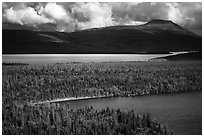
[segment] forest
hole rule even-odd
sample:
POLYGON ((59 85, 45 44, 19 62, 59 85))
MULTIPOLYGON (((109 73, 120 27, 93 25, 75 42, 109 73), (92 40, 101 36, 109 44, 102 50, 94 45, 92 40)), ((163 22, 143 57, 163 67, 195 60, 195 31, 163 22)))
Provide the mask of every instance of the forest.
POLYGON ((73 97, 78 98, 76 97, 109 96, 132 96, 178 92, 201 91, 202 85, 202 64, 199 62, 139 62, 99 63, 71 63, 65 64, 43 65, 3 65, 2 85, 3 91, 3 103, 8 99, 18 101, 33 102, 37 102, 56 99, 73 97))
POLYGON ((57 104, 52 104, 48 103, 41 105, 34 105, 34 103, 49 101, 56 99, 101 96, 109 97, 138 96, 153 94, 167 94, 181 92, 193 92, 202 90, 202 61, 155 62, 151 62, 114 62, 92 63, 86 63, 44 64, 40 65, 30 64, 3 64, 2 71, 2 133, 5 134, 172 134, 166 127, 151 119, 150 114, 138 114, 133 111, 124 112, 124 111, 107 108, 99 111, 95 110, 91 107, 73 110, 67 106, 61 106, 57 104))
POLYGON ((74 135, 106 135, 104 134, 113 135, 117 135, 124 134, 122 135, 145 134, 143 135, 152 134, 173 134, 167 127, 157 122, 152 120, 149 114, 142 114, 144 115, 135 114, 134 111, 122 111, 119 109, 116 110, 108 108, 103 109, 99 111, 93 109, 93 107, 87 107, 82 109, 78 109, 74 110, 69 108, 69 106, 59 106, 59 104, 49 104, 37 106, 22 105, 20 106, 10 103, 14 106, 3 106, 2 123, 2 134, 11 135, 67 135, 65 134, 74 135))

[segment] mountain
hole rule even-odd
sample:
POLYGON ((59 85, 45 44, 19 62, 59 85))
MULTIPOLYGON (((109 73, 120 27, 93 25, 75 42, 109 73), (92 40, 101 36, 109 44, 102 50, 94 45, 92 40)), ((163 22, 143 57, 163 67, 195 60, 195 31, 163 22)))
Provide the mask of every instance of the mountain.
POLYGON ((5 30, 34 30, 33 26, 27 26, 13 23, 6 22, 2 22, 2 29, 5 30))
POLYGON ((23 25, 17 24, 7 22, 3 22, 2 25, 3 30, 25 30, 40 31, 55 31, 57 27, 56 24, 49 23, 34 25, 25 25, 27 26, 23 25))
POLYGON ((36 31, 32 29, 7 29, 3 27, 2 36, 3 42, 2 47, 3 54, 17 54, 19 53, 24 54, 28 53, 49 54, 55 53, 58 54, 62 53, 66 54, 75 53, 75 54, 80 53, 95 53, 93 54, 101 53, 105 54, 112 53, 164 53, 182 51, 202 51, 202 38, 191 32, 170 21, 162 20, 153 20, 143 25, 135 26, 113 26, 100 28, 96 28, 79 31, 68 33, 48 31, 36 31))
POLYGON ((173 22, 169 20, 153 20, 149 22, 144 25, 148 25, 152 27, 164 27, 168 29, 183 29, 183 28, 173 22))
POLYGON ((164 57, 154 58, 149 61, 191 61, 189 60, 193 61, 198 60, 202 60, 202 52, 188 52, 190 53, 185 53, 176 55, 172 55, 164 57))

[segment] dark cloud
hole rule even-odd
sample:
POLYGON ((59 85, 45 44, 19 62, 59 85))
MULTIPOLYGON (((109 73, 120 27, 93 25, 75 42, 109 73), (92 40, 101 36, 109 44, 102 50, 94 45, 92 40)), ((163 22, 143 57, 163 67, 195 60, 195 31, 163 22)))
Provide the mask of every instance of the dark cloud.
POLYGON ((191 3, 188 2, 184 3, 179 3, 174 6, 177 7, 180 11, 183 16, 184 20, 183 25, 182 23, 183 27, 184 27, 194 32, 199 35, 202 35, 202 3, 197 2, 191 3))
POLYGON ((154 19, 160 19, 171 20, 176 23, 188 29, 198 32, 202 30, 202 3, 197 2, 193 3, 186 2, 184 3, 145 2, 143 3, 130 2, 126 2, 120 3, 121 2, 103 3, 105 2, 97 3, 76 3, 70 2, 52 3, 20 2, 14 3, 13 1, 8 3, 2 3, 3 22, 7 22, 16 23, 23 25, 40 25, 48 23, 55 24, 58 31, 73 31, 77 28, 78 29, 84 29, 96 27, 101 27, 115 25, 125 25, 130 24, 135 25, 144 23, 154 19))

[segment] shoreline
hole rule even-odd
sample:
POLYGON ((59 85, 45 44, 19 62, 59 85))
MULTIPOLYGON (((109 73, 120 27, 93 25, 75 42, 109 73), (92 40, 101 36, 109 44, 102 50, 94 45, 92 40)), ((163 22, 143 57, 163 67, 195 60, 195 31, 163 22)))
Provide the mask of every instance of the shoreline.
POLYGON ((52 104, 50 103, 59 103, 64 102, 75 101, 84 100, 93 99, 104 98, 119 97, 137 97, 142 96, 157 95, 167 95, 174 94, 194 92, 203 92, 201 91, 181 91, 179 92, 172 92, 166 93, 150 94, 144 94, 138 95, 122 96, 99 96, 87 97, 89 96, 82 97, 78 97, 76 98, 72 97, 66 98, 56 99, 44 101, 38 102, 32 103, 34 102, 30 102, 31 105, 39 105, 48 103, 52 104))
POLYGON ((30 103, 33 105, 43 104, 48 103, 57 103, 71 101, 76 101, 81 100, 92 99, 103 98, 114 97, 112 96, 95 96, 91 97, 80 97, 76 98, 72 97, 68 98, 57 99, 44 101, 35 103, 30 103))

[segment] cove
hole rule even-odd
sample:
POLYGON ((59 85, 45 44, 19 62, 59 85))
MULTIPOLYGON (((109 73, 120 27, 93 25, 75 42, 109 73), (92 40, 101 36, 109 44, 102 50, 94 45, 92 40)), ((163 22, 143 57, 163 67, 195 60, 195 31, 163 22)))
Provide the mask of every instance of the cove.
POLYGON ((172 130, 175 135, 187 135, 202 134, 202 92, 189 92, 185 93, 178 93, 161 95, 152 95, 132 97, 120 97, 106 98, 102 98, 82 100, 78 100, 66 102, 62 102, 60 103, 61 105, 69 103, 70 107, 74 109, 77 108, 83 108, 87 106, 93 106, 94 109, 99 110, 108 107, 116 109, 118 108, 125 111, 133 109, 136 113, 140 113, 141 114, 146 113, 150 113, 151 117, 156 120, 163 124, 165 124, 168 126, 169 130, 172 130))

